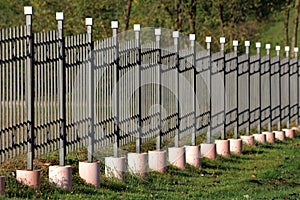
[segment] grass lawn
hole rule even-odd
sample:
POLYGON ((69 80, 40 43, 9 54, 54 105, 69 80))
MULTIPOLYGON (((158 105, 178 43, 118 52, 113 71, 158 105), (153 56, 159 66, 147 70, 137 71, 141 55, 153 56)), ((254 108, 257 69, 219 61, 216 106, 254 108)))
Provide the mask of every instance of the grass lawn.
POLYGON ((294 140, 287 139, 284 143, 278 141, 274 144, 257 144, 252 147, 244 147, 243 151, 243 155, 232 155, 228 158, 219 157, 215 160, 202 159, 202 169, 195 168, 188 165, 186 170, 180 170, 170 166, 167 167, 167 173, 163 174, 150 172, 148 177, 143 179, 126 174, 124 182, 108 179, 103 176, 104 172, 104 165, 101 163, 101 186, 98 190, 87 184, 79 178, 78 171, 78 160, 86 158, 86 150, 68 155, 67 162, 73 166, 73 187, 72 191, 63 191, 48 183, 47 179, 48 175, 47 169, 49 164, 58 164, 57 153, 43 157, 35 161, 35 166, 42 168, 42 184, 40 190, 31 189, 16 182, 14 175, 15 169, 26 166, 25 159, 21 158, 13 159, 1 165, 0 175, 6 175, 6 196, 3 198, 28 198, 32 199, 36 198, 47 199, 300 199, 300 135, 298 132, 294 140))

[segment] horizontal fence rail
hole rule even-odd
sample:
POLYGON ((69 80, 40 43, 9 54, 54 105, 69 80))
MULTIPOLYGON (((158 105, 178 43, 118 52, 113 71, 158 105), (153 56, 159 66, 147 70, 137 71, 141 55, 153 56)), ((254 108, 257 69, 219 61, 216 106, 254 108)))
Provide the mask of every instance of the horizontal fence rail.
MULTIPOLYGON (((114 155, 118 156, 118 147, 136 141, 136 151, 141 152, 141 144, 156 137, 158 151, 161 147, 162 139, 175 137, 175 146, 191 143, 195 145, 197 136, 205 134, 207 142, 212 142, 218 138, 227 138, 228 131, 233 131, 236 139, 243 129, 248 136, 251 128, 256 128, 260 134, 262 127, 267 125, 269 130, 277 123, 279 130, 285 123, 288 128, 291 122, 299 120, 299 62, 297 58, 297 48, 294 57, 289 59, 289 49, 286 48, 285 57, 281 59, 278 47, 276 57, 270 58, 270 46, 266 45, 266 55, 262 56, 260 43, 256 44, 257 54, 249 55, 250 42, 245 42, 245 53, 238 56, 236 40, 233 44, 234 50, 228 53, 224 50, 225 38, 220 38, 220 51, 212 53, 210 49, 211 38, 207 38, 207 49, 202 48, 197 44, 193 34, 185 42, 180 33, 153 29, 145 34, 138 24, 127 38, 117 33, 117 27, 114 21, 112 37, 102 40, 92 41, 92 24, 87 25, 87 33, 70 36, 63 36, 63 27, 61 23, 58 30, 30 34, 29 26, 0 29, 0 163, 27 152, 40 156, 59 149, 65 154, 88 146, 91 161, 93 151, 109 146, 114 145, 114 155), (182 138, 189 138, 189 142, 183 141, 182 138)), ((63 164, 64 157, 60 157, 63 164)))

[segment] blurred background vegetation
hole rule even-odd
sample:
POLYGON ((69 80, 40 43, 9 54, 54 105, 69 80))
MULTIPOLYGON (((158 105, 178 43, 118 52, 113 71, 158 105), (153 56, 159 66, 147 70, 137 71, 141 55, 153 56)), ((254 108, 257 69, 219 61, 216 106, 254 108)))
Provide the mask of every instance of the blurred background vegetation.
POLYGON ((299 8, 299 0, 0 0, 0 28, 23 25, 26 23, 23 11, 23 6, 34 6, 33 27, 34 32, 56 29, 55 13, 59 11, 64 12, 65 18, 64 23, 66 35, 81 33, 85 33, 85 17, 91 17, 94 19, 93 36, 95 40, 111 36, 110 22, 113 20, 119 20, 120 32, 132 28, 134 23, 140 23, 142 27, 158 27, 167 28, 180 31, 184 33, 195 33, 199 42, 204 44, 205 36, 211 35, 213 39, 213 47, 218 49, 219 36, 225 36, 227 41, 226 50, 230 49, 233 39, 239 40, 241 45, 246 40, 256 41, 261 40, 265 43, 271 43, 273 47, 278 43, 293 46, 292 43, 295 22, 296 12, 299 8), (287 17, 289 23, 283 23, 287 17), (286 27, 288 31, 286 34, 286 27))

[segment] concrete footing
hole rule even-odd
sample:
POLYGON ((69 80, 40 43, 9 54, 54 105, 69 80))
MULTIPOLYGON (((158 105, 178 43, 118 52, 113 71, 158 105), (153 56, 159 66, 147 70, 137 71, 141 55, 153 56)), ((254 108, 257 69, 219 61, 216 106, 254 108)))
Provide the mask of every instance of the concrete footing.
POLYGON ((285 133, 285 135, 287 138, 294 139, 295 135, 295 130, 291 129, 282 129, 285 133))
POLYGON ((284 141, 285 139, 285 132, 283 131, 274 131, 275 135, 275 138, 281 141, 284 141))
POLYGON ((146 153, 129 153, 128 156, 128 169, 131 174, 140 176, 143 178, 147 176, 148 174, 148 154, 146 153))
POLYGON ((186 165, 186 164, 185 147, 172 147, 167 149, 169 150, 168 151, 169 163, 174 166, 181 169, 185 169, 186 165))
POLYGON ((6 195, 5 194, 5 177, 4 176, 0 176, 0 196, 6 195))
POLYGON ((300 132, 300 127, 292 127, 292 129, 296 132, 300 132))
POLYGON ((207 143, 202 143, 201 146, 201 156, 209 159, 215 159, 216 157, 216 144, 214 143, 211 144, 207 143))
POLYGON ((201 147, 199 146, 185 146, 186 158, 186 163, 187 163, 195 167, 200 167, 201 165, 201 155, 200 151, 201 147))
POLYGON ((49 169, 49 182, 56 184, 59 188, 69 190, 73 189, 72 188, 72 170, 71 166, 50 166, 49 169))
POLYGON ((264 134, 253 134, 254 138, 255 141, 259 143, 266 143, 266 135, 264 134))
POLYGON ((148 154, 148 160, 149 168, 150 170, 162 173, 165 173, 166 171, 167 161, 166 163, 167 158, 167 154, 166 151, 149 151, 148 154))
POLYGON ((265 131, 267 132, 262 132, 262 134, 266 135, 266 142, 269 143, 274 143, 275 141, 275 133, 273 132, 269 132, 265 131))
POLYGON ((35 188, 39 188, 40 186, 40 176, 41 170, 16 170, 16 180, 21 183, 30 187, 35 188))
POLYGON ((216 150, 217 154, 222 156, 226 157, 230 156, 230 141, 228 140, 215 140, 216 148, 216 150))
POLYGON ((100 185, 100 164, 97 160, 97 162, 92 162, 90 163, 86 161, 84 162, 79 162, 79 173, 80 177, 86 181, 86 183, 90 184, 98 188, 100 185))
POLYGON ((240 136, 241 140, 242 138, 243 143, 249 146, 253 146, 254 144, 254 136, 252 135, 248 136, 240 136))
POLYGON ((230 147, 230 152, 237 154, 241 154, 242 152, 242 140, 240 139, 229 139, 230 147))
POLYGON ((105 160, 105 175, 108 177, 112 178, 112 177, 116 178, 120 180, 123 180, 124 175, 126 170, 125 159, 125 157, 115 158, 117 157, 106 157, 105 160))

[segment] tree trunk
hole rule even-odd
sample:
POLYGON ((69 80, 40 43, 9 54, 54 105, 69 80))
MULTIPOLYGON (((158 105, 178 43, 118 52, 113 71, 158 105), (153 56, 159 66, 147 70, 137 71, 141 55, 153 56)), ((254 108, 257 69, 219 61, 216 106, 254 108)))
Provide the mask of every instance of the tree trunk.
POLYGON ((131 10, 132 0, 127 0, 127 2, 124 15, 125 31, 128 30, 129 26, 130 16, 131 10))
POLYGON ((222 36, 224 36, 224 26, 223 11, 224 10, 223 1, 221 0, 219 0, 218 3, 219 18, 220 22, 220 27, 222 36))
POLYGON ((285 37, 284 42, 285 46, 288 46, 289 44, 289 29, 288 31, 289 25, 289 15, 290 7, 289 3, 290 5, 290 0, 286 0, 285 7, 285 12, 284 23, 285 37))
POLYGON ((196 15, 196 4, 195 0, 190 0, 189 11, 189 30, 191 34, 195 34, 195 33, 196 29, 195 31, 196 15))
POLYGON ((294 56, 294 47, 298 46, 297 45, 297 34, 298 28, 299 12, 299 0, 296 0, 295 2, 295 6, 294 21, 293 31, 292 42, 292 47, 291 47, 292 56, 294 56))

